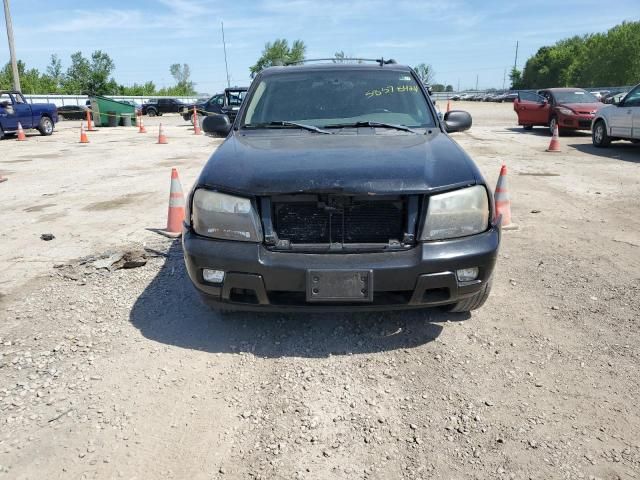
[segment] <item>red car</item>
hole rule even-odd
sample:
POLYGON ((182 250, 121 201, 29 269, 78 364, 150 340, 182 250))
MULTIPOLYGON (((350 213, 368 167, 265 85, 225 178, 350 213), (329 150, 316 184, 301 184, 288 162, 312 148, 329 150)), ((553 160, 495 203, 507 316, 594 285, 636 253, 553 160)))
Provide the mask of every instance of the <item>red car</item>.
POLYGON ((590 130, 592 121, 596 113, 603 105, 594 95, 585 90, 577 88, 551 88, 535 92, 519 92, 518 97, 514 102, 514 109, 518 116, 518 124, 523 126, 524 130, 529 130, 536 126, 547 126, 552 134, 556 124, 560 131, 565 130, 590 130))

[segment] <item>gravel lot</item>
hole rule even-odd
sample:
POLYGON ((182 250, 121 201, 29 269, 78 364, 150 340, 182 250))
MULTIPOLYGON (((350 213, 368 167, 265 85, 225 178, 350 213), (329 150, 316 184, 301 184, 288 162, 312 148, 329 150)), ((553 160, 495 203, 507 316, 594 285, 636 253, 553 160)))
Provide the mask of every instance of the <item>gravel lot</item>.
POLYGON ((511 104, 458 103, 453 105, 471 111, 475 127, 453 136, 474 158, 490 182, 495 183, 501 163, 508 164, 513 216, 520 229, 504 233, 492 296, 482 309, 468 316, 431 311, 405 313, 301 315, 238 314, 223 320, 200 304, 183 268, 181 245, 147 230, 165 226, 170 167, 177 165, 186 191, 219 141, 194 133, 177 115, 147 120, 148 135, 123 128, 92 133, 90 145, 78 145, 78 122, 62 122, 53 137, 29 136, 29 142, 1 141, 0 174, 10 179, 0 185, 4 205, 0 238, 0 478, 23 479, 91 478, 258 479, 625 479, 640 478, 640 325, 640 146, 622 142, 606 150, 595 150, 587 133, 561 137, 563 153, 545 153, 550 138, 543 128, 525 132, 516 126, 511 104), (145 252, 149 261, 139 269, 101 269, 126 251, 145 252), (170 145, 156 145, 157 123, 162 119, 170 145), (53 233, 55 240, 41 241, 42 233, 53 233))

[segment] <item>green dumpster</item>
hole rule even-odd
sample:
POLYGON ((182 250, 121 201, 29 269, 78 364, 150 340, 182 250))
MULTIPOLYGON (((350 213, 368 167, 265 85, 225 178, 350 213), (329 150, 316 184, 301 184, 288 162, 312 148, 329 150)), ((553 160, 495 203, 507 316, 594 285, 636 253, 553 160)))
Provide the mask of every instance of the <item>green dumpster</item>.
POLYGON ((131 121, 132 125, 136 125, 136 116, 135 107, 130 104, 114 100, 103 96, 94 95, 89 97, 95 125, 103 127, 116 126, 120 123, 120 119, 123 114, 127 114, 131 116, 131 121), (109 120, 109 115, 116 115, 115 119, 109 120))

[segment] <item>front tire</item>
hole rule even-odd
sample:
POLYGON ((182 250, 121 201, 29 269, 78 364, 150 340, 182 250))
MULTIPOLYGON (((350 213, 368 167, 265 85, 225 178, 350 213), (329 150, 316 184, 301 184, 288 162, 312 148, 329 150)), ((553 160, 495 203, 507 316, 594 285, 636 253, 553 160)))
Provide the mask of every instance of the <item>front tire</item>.
POLYGON ((42 117, 37 128, 37 129, 43 137, 44 136, 49 136, 53 133, 54 129, 54 124, 50 117, 42 117))
POLYGON ((472 296, 464 299, 454 304, 445 307, 448 312, 455 313, 463 313, 478 309, 485 303, 489 296, 492 284, 492 278, 489 278, 479 292, 472 296))
POLYGON ((150 117, 155 117, 157 115, 157 111, 154 109, 152 108, 147 110, 147 115, 150 117))
POLYGON ((602 148, 609 146, 611 142, 611 137, 608 136, 606 126, 604 120, 598 120, 594 126, 592 133, 592 142, 595 147, 602 148))

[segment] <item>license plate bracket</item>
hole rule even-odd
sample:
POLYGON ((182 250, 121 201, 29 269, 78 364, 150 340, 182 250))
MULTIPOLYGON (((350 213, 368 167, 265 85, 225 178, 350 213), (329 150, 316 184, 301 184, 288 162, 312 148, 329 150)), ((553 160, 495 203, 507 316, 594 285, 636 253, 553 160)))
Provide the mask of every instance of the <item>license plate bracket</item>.
POLYGON ((373 270, 307 270, 306 295, 307 302, 373 302, 373 270))

